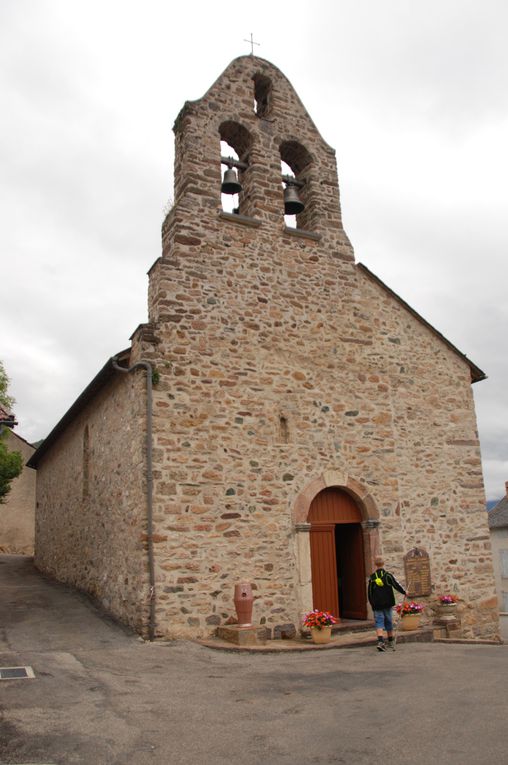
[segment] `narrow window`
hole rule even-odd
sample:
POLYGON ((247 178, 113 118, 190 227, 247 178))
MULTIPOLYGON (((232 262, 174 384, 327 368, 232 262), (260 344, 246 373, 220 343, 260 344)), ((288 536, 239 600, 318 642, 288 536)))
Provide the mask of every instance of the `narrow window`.
POLYGON ((270 114, 272 97, 272 83, 269 77, 259 74, 254 75, 254 111, 259 118, 265 118, 270 114))
POLYGON ((88 425, 86 425, 83 434, 83 449, 82 472, 82 496, 83 500, 88 499, 89 495, 90 462, 89 430, 88 425))
POLYGON ((285 415, 279 415, 279 441, 284 444, 289 444, 289 429, 288 420, 285 415))

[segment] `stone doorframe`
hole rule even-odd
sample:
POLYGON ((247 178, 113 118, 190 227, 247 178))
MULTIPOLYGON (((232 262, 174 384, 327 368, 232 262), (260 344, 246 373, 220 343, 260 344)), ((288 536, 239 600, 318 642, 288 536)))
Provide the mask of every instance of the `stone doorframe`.
POLYGON ((356 479, 342 472, 330 470, 325 472, 319 477, 310 482, 297 497, 292 510, 292 516, 295 533, 295 549, 297 565, 297 597, 300 619, 313 608, 312 591, 310 541, 310 531, 311 525, 308 521, 310 506, 314 498, 324 489, 333 487, 341 489, 348 493, 356 503, 361 512, 364 548, 365 570, 367 578, 374 569, 374 558, 381 552, 379 529, 379 512, 375 502, 367 487, 356 479))

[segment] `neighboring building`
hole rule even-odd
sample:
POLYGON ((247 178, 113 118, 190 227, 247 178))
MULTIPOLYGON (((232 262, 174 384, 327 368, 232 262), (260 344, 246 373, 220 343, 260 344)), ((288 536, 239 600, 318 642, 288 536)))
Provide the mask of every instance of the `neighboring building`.
MULTIPOLYGON (((5 499, 4 503, 0 504, 0 553, 33 555, 34 549, 36 471, 25 464, 36 450, 33 446, 7 426, 2 426, 4 429, 5 443, 9 451, 17 451, 22 454, 24 466, 20 475, 12 481, 10 490, 5 499)), ((5 411, 0 406, 0 417, 4 420, 5 411)), ((11 416, 14 425, 14 418, 11 416)))
POLYGON ((403 555, 415 546, 429 551, 435 591, 457 591, 464 603, 463 636, 496 637, 499 625, 478 438, 471 385, 485 374, 374 275, 356 261, 341 219, 335 151, 323 140, 288 80, 271 63, 250 55, 235 59, 201 99, 185 104, 174 125, 176 140, 174 205, 162 226, 162 254, 149 271, 149 321, 134 332, 131 347, 117 356, 123 370, 144 360, 156 373, 152 376, 140 368, 124 374, 109 360, 33 456, 30 464, 38 467, 36 564, 46 573, 91 593, 106 609, 142 633, 171 637, 207 635, 233 614, 233 586, 240 580, 254 583, 254 618, 279 634, 314 606, 328 608, 344 619, 361 619, 367 616, 366 581, 375 555, 382 551, 394 572, 403 580, 403 555), (233 149, 242 189, 236 214, 221 210, 221 140, 233 149), (297 207, 298 194, 306 207, 297 214, 297 229, 284 224, 284 199, 297 207), (297 184, 283 194, 285 167, 290 166, 297 184), (146 402, 153 376, 153 423, 146 416, 146 402))
POLYGON ((488 514, 488 519, 490 531, 496 583, 499 604, 501 635, 504 640, 508 640, 508 482, 505 482, 505 495, 488 514))

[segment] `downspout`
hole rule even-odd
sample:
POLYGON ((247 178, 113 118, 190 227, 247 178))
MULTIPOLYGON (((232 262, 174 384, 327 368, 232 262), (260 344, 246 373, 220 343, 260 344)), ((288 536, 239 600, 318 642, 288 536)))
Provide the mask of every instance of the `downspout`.
POLYGON ((149 612, 148 633, 150 642, 155 640, 155 579, 153 537, 153 488, 152 465, 152 378, 153 370, 151 364, 147 361, 140 361, 128 368, 123 367, 118 364, 118 357, 111 357, 112 367, 117 371, 128 374, 141 367, 146 370, 146 474, 147 532, 149 583, 149 612))

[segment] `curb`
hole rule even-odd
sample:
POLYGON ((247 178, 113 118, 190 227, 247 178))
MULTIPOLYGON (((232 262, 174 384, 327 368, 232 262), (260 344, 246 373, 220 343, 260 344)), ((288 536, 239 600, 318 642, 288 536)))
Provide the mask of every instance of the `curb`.
MULTIPOLYGON (((311 651, 324 651, 368 647, 376 646, 377 638, 373 636, 360 641, 353 639, 346 641, 333 640, 329 643, 321 645, 311 643, 307 644, 302 641, 288 641, 270 640, 268 645, 262 645, 240 646, 215 639, 204 640, 200 639, 193 641, 200 646, 229 653, 275 653, 279 654, 300 653, 311 651)), ((399 633, 397 637, 397 644, 423 642, 429 643, 433 642, 432 629, 420 629, 405 635, 399 633)))

